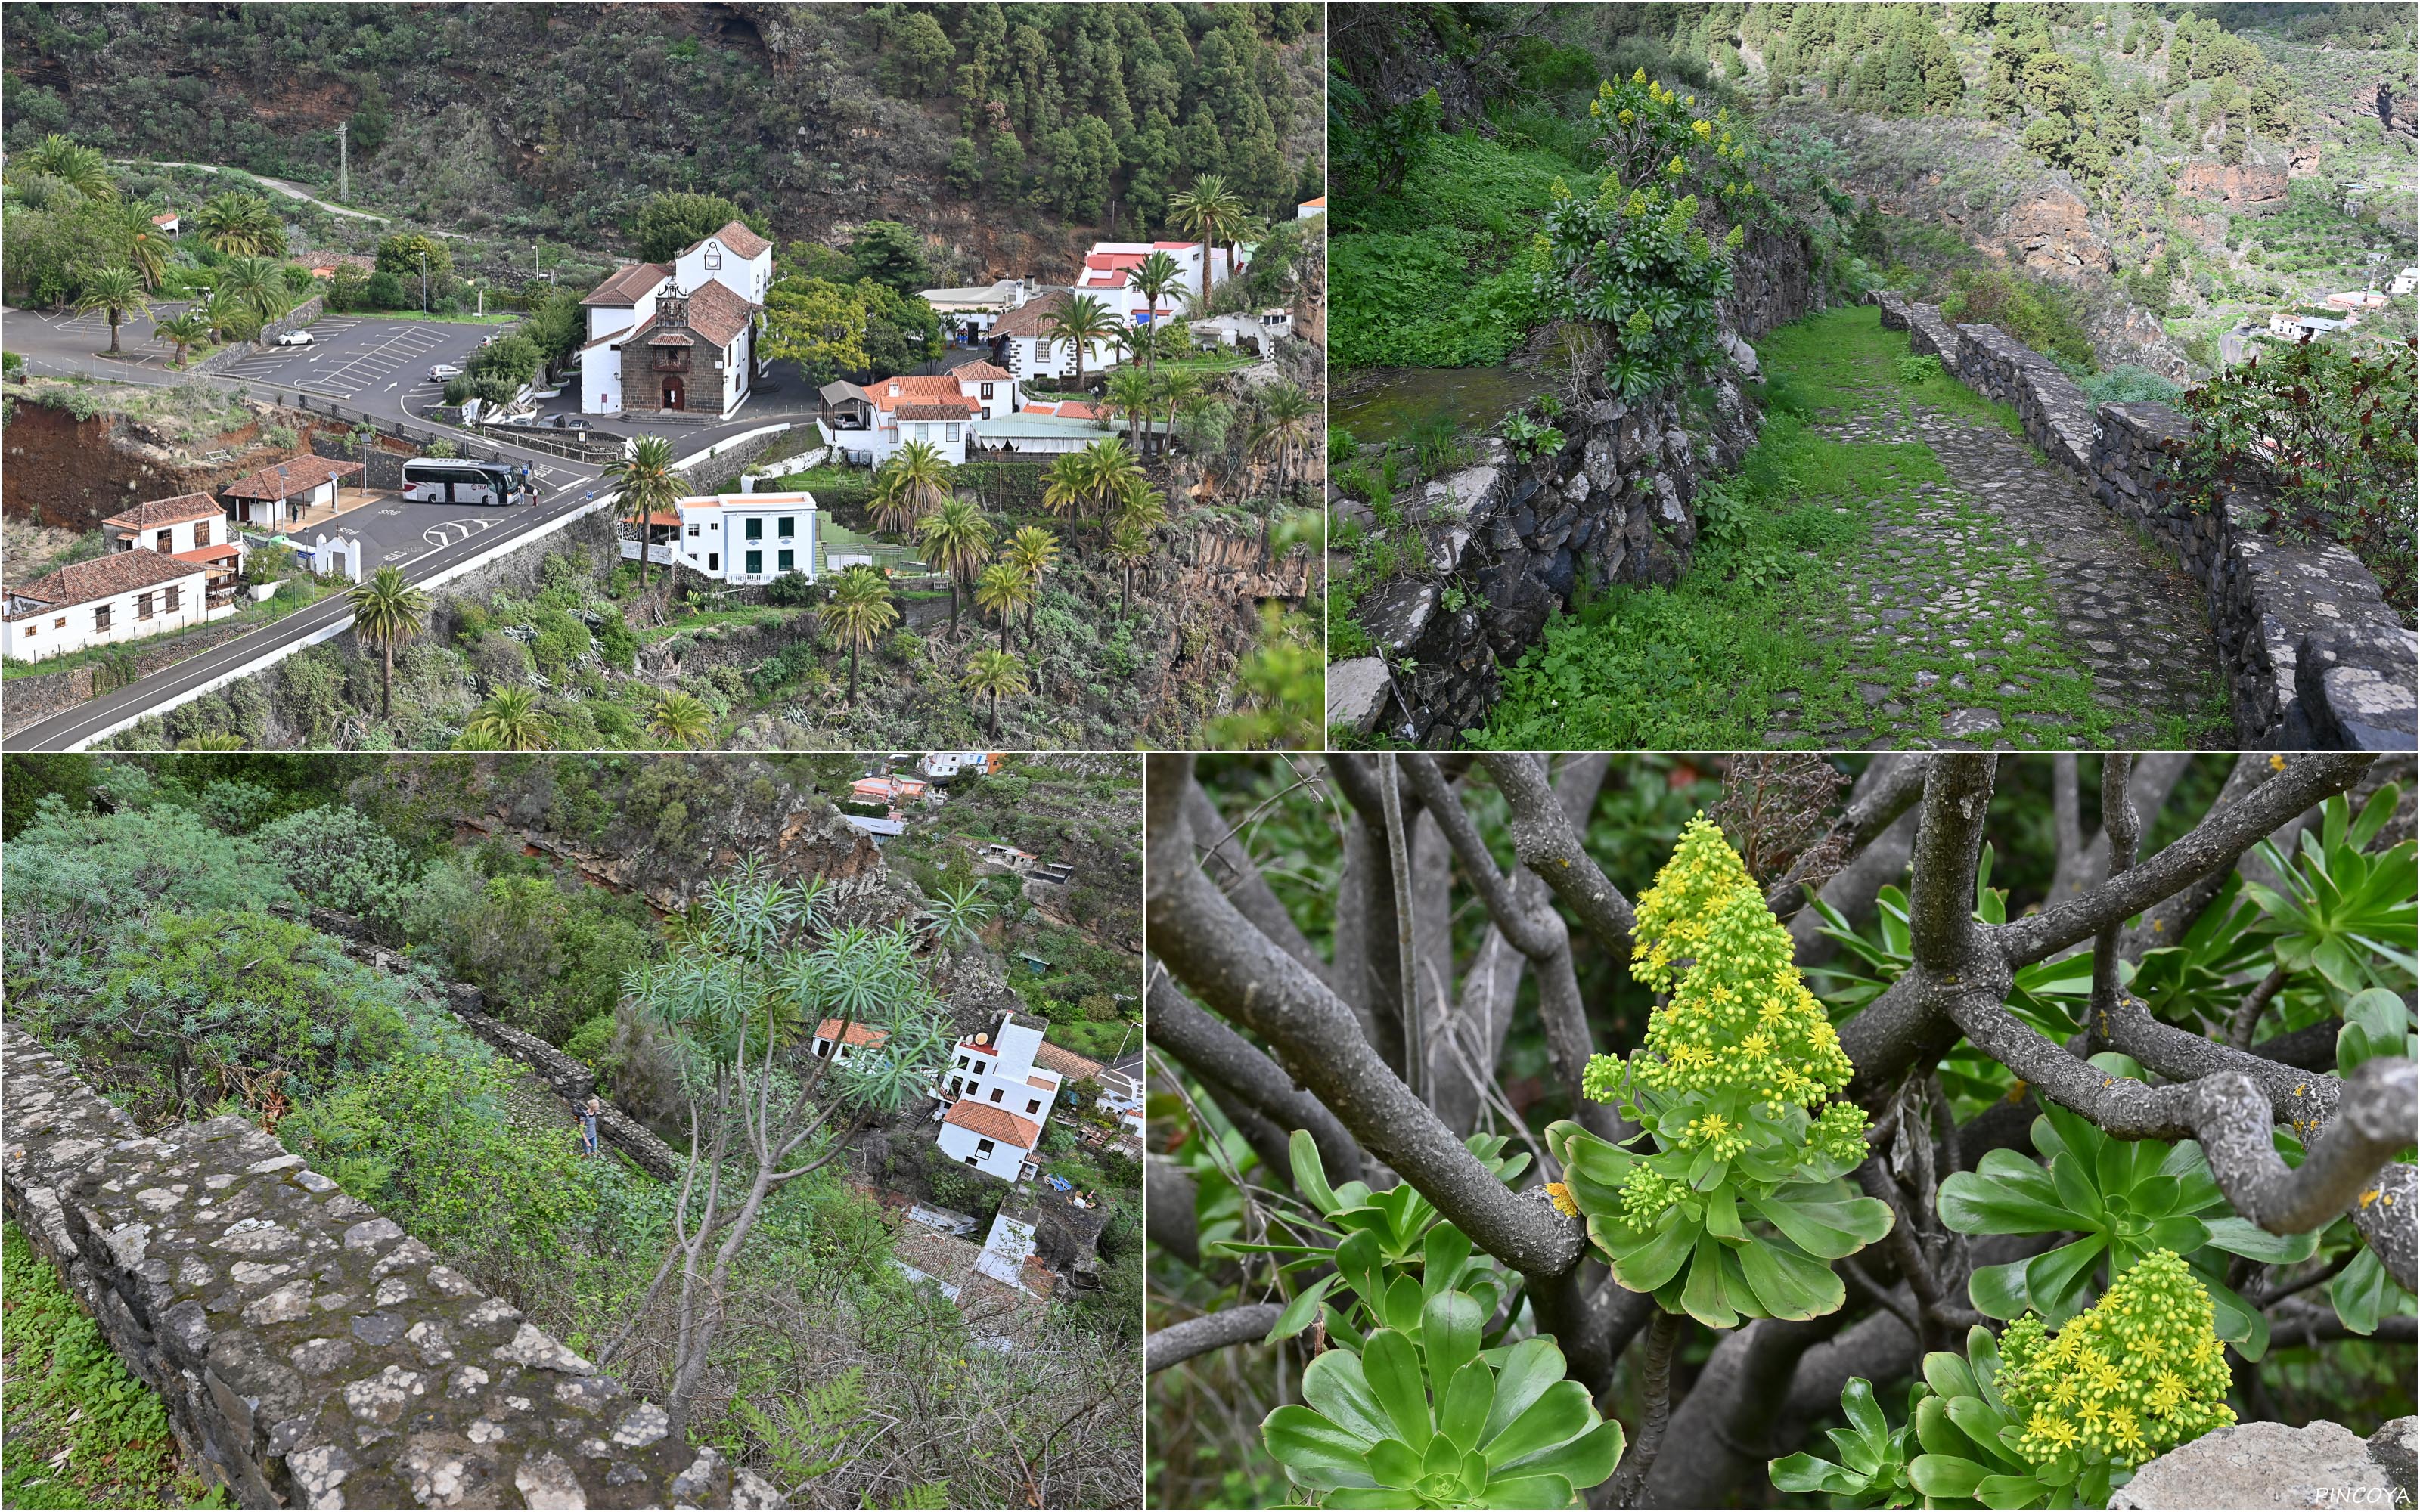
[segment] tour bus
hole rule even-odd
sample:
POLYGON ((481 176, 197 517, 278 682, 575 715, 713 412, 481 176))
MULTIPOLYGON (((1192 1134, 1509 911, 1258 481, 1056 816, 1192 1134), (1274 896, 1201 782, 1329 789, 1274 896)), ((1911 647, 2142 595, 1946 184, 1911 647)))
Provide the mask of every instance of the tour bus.
POLYGON ((513 504, 519 482, 517 470, 503 464, 454 458, 416 457, 406 460, 402 467, 403 495, 405 501, 501 505, 513 504))

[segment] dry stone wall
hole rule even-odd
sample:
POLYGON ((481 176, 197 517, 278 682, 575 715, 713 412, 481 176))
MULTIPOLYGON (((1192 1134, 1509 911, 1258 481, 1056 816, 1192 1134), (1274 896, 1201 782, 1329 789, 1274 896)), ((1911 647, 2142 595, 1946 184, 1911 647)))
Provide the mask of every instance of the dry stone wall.
MULTIPOLYGON (((1597 379, 1586 409, 1560 418, 1566 443, 1552 455, 1520 460, 1496 437, 1484 439, 1471 466, 1424 486, 1416 517, 1430 570, 1389 578, 1358 601, 1355 616, 1385 655, 1346 659, 1329 667, 1328 719, 1349 732, 1433 748, 1459 745, 1462 731, 1479 725, 1500 692, 1504 667, 1514 664, 1581 586, 1675 584, 1693 562, 1698 536, 1696 495, 1704 483, 1736 468, 1758 436, 1760 416, 1741 385, 1757 376, 1756 355, 1745 340, 1821 308, 1810 246, 1798 233, 1763 229, 1749 239, 1734 260, 1735 290, 1723 306, 1725 359, 1693 397, 1678 389, 1631 403, 1613 397, 1597 379)), ((1332 496, 1331 515, 1346 516, 1364 507, 1332 496)))
POLYGON ((215 1470, 244 1506, 779 1506, 773 1489, 712 1448, 693 1449, 672 1433, 669 1417, 439 1260, 428 1247, 237 1117, 178 1125, 148 1137, 21 1030, 0 1026, 0 1065, 8 1085, 1 1191, 10 1218, 60 1271, 130 1369, 158 1392, 185 1452, 215 1470))
POLYGON ((1978 392, 2012 407, 2045 456, 2081 475, 2110 510, 2171 552, 2205 587, 2209 626, 2226 674, 2238 739, 2252 748, 2412 749, 2420 715, 2415 671, 2420 637, 2403 627, 2372 576, 2348 549, 2332 544, 2288 542, 2257 528, 2264 501, 2248 489, 2229 498, 2224 510, 2197 511, 2186 503, 2176 463, 2190 428, 2176 409, 2156 402, 2094 405, 2055 364, 1989 325, 1951 325, 1937 308, 1886 290, 1875 295, 1885 327, 1908 332, 1912 352, 1940 356, 1947 369, 1978 392))

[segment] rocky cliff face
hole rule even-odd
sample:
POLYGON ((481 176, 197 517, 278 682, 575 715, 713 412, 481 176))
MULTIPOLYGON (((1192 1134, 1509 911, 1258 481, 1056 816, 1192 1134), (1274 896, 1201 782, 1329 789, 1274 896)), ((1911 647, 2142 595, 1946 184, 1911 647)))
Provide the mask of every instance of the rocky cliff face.
POLYGON ((59 403, 31 400, 12 388, 17 402, 5 432, 6 465, 0 471, 0 505, 9 516, 78 532, 96 530, 104 518, 145 501, 215 488, 308 448, 307 436, 326 419, 260 404, 241 404, 195 423, 172 415, 98 413, 82 419, 59 403), (292 444, 272 443, 263 433, 277 426, 295 433, 292 444))
MULTIPOLYGON (((2292 160, 2286 168, 2247 163, 2232 165, 2198 159, 2186 163, 2176 186, 2180 197, 2216 205, 2230 214, 2265 215, 2282 210, 2288 207, 2288 180, 2291 173, 2292 160)), ((2310 154, 2311 171, 2316 172, 2316 152, 2310 154)))
POLYGON ((2022 200, 2004 217, 1998 234, 1980 239, 1977 245, 2039 275, 2073 283, 2090 275, 2115 272, 2118 261, 2109 241, 2093 225, 2090 208, 2072 188, 2062 182, 2049 185, 2022 200))

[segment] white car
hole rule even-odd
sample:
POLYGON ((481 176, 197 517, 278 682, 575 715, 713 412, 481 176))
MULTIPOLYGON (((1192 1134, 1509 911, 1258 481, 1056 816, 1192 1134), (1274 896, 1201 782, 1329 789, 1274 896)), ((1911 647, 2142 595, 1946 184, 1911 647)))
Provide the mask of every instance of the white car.
POLYGON ((309 331, 297 329, 281 333, 274 340, 274 345, 281 347, 300 347, 313 345, 316 339, 309 331))
POLYGON ((429 378, 431 381, 442 381, 462 376, 464 370, 458 365, 448 364, 439 364, 430 369, 429 378))

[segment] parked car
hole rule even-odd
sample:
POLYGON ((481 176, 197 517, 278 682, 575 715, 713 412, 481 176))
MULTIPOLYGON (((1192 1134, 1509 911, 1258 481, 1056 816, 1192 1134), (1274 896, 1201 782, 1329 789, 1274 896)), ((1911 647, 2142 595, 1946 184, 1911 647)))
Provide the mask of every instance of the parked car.
POLYGON ((442 381, 462 376, 464 370, 460 366, 450 364, 438 364, 430 369, 429 378, 430 381, 442 381))
POLYGON ((315 338, 309 331, 298 329, 283 332, 274 338, 274 345, 287 347, 307 346, 315 344, 315 338))
POLYGON ((562 429, 583 430, 593 428, 590 422, 580 416, 566 413, 560 413, 548 420, 545 424, 551 428, 562 429))

